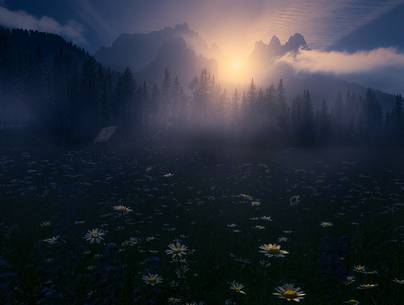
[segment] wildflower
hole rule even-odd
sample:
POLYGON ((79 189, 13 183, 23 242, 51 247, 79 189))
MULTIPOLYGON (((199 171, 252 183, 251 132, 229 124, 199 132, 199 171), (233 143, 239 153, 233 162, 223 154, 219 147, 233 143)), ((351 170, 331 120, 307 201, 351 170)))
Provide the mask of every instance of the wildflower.
POLYGON ((263 216, 262 215, 261 220, 269 221, 272 221, 272 218, 269 216, 263 216))
POLYGON ((360 302, 354 299, 351 299, 347 301, 346 300, 345 304, 352 305, 358 305, 360 302))
POLYGON ((239 194, 239 197, 246 200, 252 201, 254 199, 251 195, 245 194, 239 194))
POLYGON ((235 281, 233 281, 230 285, 230 290, 231 290, 236 293, 246 295, 246 292, 244 290, 245 286, 244 285, 239 283, 235 281))
POLYGON ((366 267, 362 265, 355 265, 353 269, 354 272, 361 273, 366 273, 366 267))
POLYGON ((404 285, 404 279, 401 280, 397 278, 393 279, 393 282, 400 285, 404 285))
POLYGON ((43 242, 48 243, 46 244, 52 245, 56 244, 59 239, 59 236, 53 236, 53 237, 46 239, 43 240, 43 242))
POLYGON ((252 207, 257 207, 261 205, 262 204, 258 201, 252 201, 251 204, 252 207))
POLYGON ((281 246, 280 245, 272 244, 264 244, 259 247, 260 251, 259 252, 263 254, 267 257, 283 257, 288 254, 290 253, 284 250, 281 250, 281 246))
POLYGON ((130 208, 126 206, 122 205, 116 205, 118 206, 114 206, 113 209, 118 212, 124 215, 128 214, 134 211, 130 208))
POLYGON ((149 273, 145 275, 142 278, 145 284, 152 286, 155 286, 161 283, 162 283, 163 279, 160 275, 156 274, 153 274, 149 273))
POLYGON ((333 226, 333 223, 329 222, 321 222, 320 225, 322 228, 329 228, 333 226))
POLYGON ((179 242, 175 242, 168 245, 168 248, 165 252, 166 254, 171 256, 174 259, 179 259, 186 255, 188 250, 187 246, 184 245, 179 242))
POLYGON ((168 301, 169 304, 179 304, 183 301, 182 300, 181 298, 169 297, 167 301, 168 301))
POLYGON ((296 287, 292 284, 285 284, 285 285, 275 288, 276 292, 272 294, 275 295, 282 299, 284 299, 288 301, 292 301, 299 302, 304 298, 305 294, 299 287, 296 287))
POLYGON ((103 230, 101 229, 95 228, 90 230, 85 234, 84 238, 92 244, 95 243, 99 244, 104 239, 103 237, 105 234, 103 230))
POLYGON ((372 289, 378 287, 378 284, 372 283, 368 283, 366 284, 362 284, 357 287, 357 289, 365 290, 372 289))

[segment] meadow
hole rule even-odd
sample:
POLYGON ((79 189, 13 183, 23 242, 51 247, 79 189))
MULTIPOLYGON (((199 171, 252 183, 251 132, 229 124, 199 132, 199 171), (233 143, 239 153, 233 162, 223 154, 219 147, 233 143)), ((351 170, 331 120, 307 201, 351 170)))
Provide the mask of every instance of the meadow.
POLYGON ((336 304, 404 305, 404 163, 402 150, 328 149, 285 149, 250 151, 237 148, 226 149, 146 147, 140 149, 82 148, 65 150, 57 149, 46 151, 35 147, 20 149, 2 148, 0 154, 0 304, 106 304, 252 304, 256 305, 301 303, 313 305, 336 304))

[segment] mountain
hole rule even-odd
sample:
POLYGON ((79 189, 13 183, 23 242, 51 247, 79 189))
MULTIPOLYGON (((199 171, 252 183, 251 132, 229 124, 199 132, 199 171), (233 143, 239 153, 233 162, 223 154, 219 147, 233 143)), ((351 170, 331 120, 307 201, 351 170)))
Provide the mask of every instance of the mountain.
POLYGON ((283 46, 277 36, 273 36, 268 44, 261 41, 256 42, 255 47, 250 57, 250 62, 254 65, 262 66, 263 63, 267 63, 273 61, 274 58, 280 57, 290 52, 295 53, 302 49, 308 50, 309 48, 302 34, 296 33, 288 39, 288 40, 283 46))
POLYGON ((118 71, 122 71, 127 67, 131 68, 139 78, 159 82, 165 68, 169 68, 171 73, 184 81, 189 82, 189 75, 193 77, 199 74, 201 68, 214 69, 214 64, 201 55, 208 55, 212 50, 204 40, 186 24, 182 24, 172 27, 167 27, 161 30, 148 33, 122 34, 114 41, 110 47, 101 48, 95 55, 96 59, 105 65, 110 67, 118 71), (186 60, 186 65, 181 61, 186 60))
MULTIPOLYGON (((256 83, 265 86, 271 83, 276 84, 281 77, 287 86, 288 99, 292 99, 304 90, 308 90, 312 93, 313 102, 319 106, 324 98, 328 99, 336 97, 339 94, 344 94, 348 92, 362 96, 366 96, 367 87, 364 87, 355 82, 345 80, 333 75, 320 73, 314 73, 301 71, 297 72, 292 67, 285 63, 279 62, 277 59, 289 53, 295 54, 302 49, 311 51, 302 34, 293 34, 286 43, 282 45, 278 37, 273 36, 268 45, 261 41, 257 42, 253 51, 250 57, 250 65, 252 68, 252 74, 256 83)), ((386 110, 390 110, 394 104, 394 100, 393 96, 376 90, 375 93, 386 110)))
POLYGON ((300 49, 309 50, 309 48, 302 34, 298 33, 297 33, 292 36, 289 39, 285 44, 283 47, 283 53, 296 52, 300 50, 300 49))
POLYGON ((216 62, 213 60, 209 60, 201 56, 196 54, 194 50, 190 49, 183 38, 173 38, 162 45, 154 59, 142 69, 134 73, 138 79, 146 80, 151 83, 161 83, 163 76, 163 71, 165 68, 178 78, 179 82, 183 84, 187 84, 204 69, 208 69, 209 71, 216 72, 217 68, 216 62))

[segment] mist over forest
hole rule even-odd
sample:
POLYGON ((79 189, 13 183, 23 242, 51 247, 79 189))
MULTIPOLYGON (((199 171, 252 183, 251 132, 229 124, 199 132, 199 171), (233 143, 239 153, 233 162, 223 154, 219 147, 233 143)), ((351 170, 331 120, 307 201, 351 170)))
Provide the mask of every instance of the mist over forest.
MULTIPOLYGON (((85 51, 55 35, 30 31, 1 29, 0 36, 0 51, 1 65, 0 69, 2 110, 0 116, 2 129, 20 127, 59 143, 90 143, 102 128, 117 125, 119 138, 125 139, 145 139, 157 137, 182 139, 217 137, 234 142, 264 145, 302 145, 306 146, 378 144, 399 145, 403 142, 403 128, 402 97, 383 94, 379 91, 345 83, 325 75, 284 73, 285 79, 272 77, 273 82, 263 86, 262 79, 252 77, 250 82, 241 86, 229 86, 218 78, 208 68, 186 65, 169 70, 162 61, 159 65, 152 63, 154 74, 150 81, 142 80, 142 74, 128 67, 116 71, 99 63, 96 59, 85 51), (196 73, 189 81, 184 80, 184 68, 196 73), (325 94, 323 86, 335 84, 339 90, 328 90, 330 94, 325 94), (313 90, 302 89, 302 82, 313 90), (182 82, 176 72, 182 75, 182 82)), ((251 56, 255 61, 264 61, 264 56, 270 57, 298 51, 300 47, 308 48, 303 36, 295 34, 283 47, 277 38, 273 38, 269 45, 257 44, 256 49, 251 56)), ((176 45, 178 32, 190 32, 187 26, 164 29, 175 36, 173 40, 176 45)), ((188 60, 200 60, 198 56, 186 46, 184 39, 180 48, 196 57, 188 60)), ((162 42, 158 54, 165 51, 171 52, 166 42, 162 42)), ((172 39, 160 35, 156 41, 172 39)))

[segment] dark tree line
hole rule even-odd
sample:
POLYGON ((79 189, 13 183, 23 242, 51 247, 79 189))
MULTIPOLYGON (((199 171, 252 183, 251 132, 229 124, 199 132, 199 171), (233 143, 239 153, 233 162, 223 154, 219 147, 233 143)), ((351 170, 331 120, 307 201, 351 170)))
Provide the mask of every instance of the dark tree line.
POLYGON ((281 79, 276 89, 273 85, 265 90, 256 88, 253 80, 241 103, 245 109, 241 114, 245 120, 243 126, 252 129, 248 136, 261 142, 274 141, 290 143, 296 145, 344 145, 367 144, 389 144, 400 145, 404 144, 404 118, 402 110, 402 103, 403 99, 401 95, 395 96, 395 104, 391 111, 384 111, 372 90, 368 89, 365 96, 350 92, 340 93, 334 98, 328 100, 324 99, 321 103, 314 103, 309 91, 305 91, 290 101, 287 101, 283 82, 281 79))
POLYGON ((404 144, 404 121, 401 96, 396 96, 396 102, 391 111, 384 112, 374 93, 370 89, 364 97, 352 92, 342 92, 335 97, 328 97, 321 102, 314 102, 308 90, 292 100, 288 99, 287 88, 281 79, 276 86, 258 88, 253 80, 247 88, 239 88, 228 94, 208 71, 204 70, 188 86, 184 86, 166 69, 159 84, 150 84, 137 81, 130 69, 117 73, 103 67, 83 50, 55 35, 29 31, 0 29, 0 126, 12 122, 25 123, 39 132, 63 141, 91 141, 102 127, 116 125, 123 138, 146 138, 166 134, 185 135, 200 134, 215 135, 219 134, 238 141, 274 144, 305 145, 404 144))

